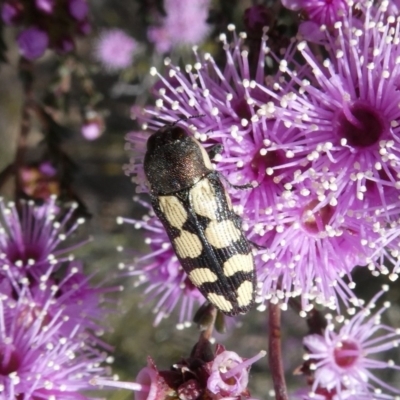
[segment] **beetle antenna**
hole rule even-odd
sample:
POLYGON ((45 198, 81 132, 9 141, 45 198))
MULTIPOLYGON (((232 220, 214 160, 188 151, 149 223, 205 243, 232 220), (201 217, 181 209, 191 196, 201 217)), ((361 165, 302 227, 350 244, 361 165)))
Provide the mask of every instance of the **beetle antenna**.
POLYGON ((204 114, 197 114, 199 115, 195 115, 187 117, 183 117, 177 120, 171 124, 171 127, 175 126, 177 124, 182 121, 186 121, 190 119, 203 117, 206 115, 204 114))

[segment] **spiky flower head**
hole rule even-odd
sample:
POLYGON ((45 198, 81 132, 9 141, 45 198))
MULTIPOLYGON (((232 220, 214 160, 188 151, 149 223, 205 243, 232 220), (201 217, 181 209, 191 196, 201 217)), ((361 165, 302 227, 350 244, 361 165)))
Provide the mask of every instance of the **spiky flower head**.
POLYGON ((137 41, 120 29, 111 29, 102 32, 99 36, 94 46, 94 54, 97 61, 108 71, 117 71, 129 67, 132 63, 134 54, 138 47, 137 41))
POLYGON ((80 391, 89 389, 88 381, 96 374, 107 372, 101 365, 108 355, 102 350, 93 345, 93 341, 83 334, 79 323, 66 335, 62 334, 65 321, 63 317, 62 307, 58 307, 58 312, 53 315, 49 315, 49 308, 51 304, 57 304, 57 295, 50 294, 42 308, 37 307, 33 302, 35 296, 26 285, 20 292, 17 301, 13 292, 9 296, 3 291, 0 297, 0 351, 1 355, 0 376, 0 399, 5 400, 19 398, 39 399, 62 398, 83 400, 87 398, 80 391))
POLYGON ((397 104, 400 99, 395 83, 398 75, 397 46, 392 43, 395 29, 389 26, 394 22, 393 17, 386 15, 381 9, 377 10, 371 7, 365 9, 365 16, 362 21, 351 15, 345 21, 336 23, 334 33, 326 33, 326 47, 328 54, 322 62, 305 42, 300 42, 297 47, 304 59, 309 72, 299 74, 289 66, 286 60, 281 60, 280 67, 289 77, 289 81, 280 87, 276 99, 280 102, 275 107, 275 115, 294 129, 299 129, 302 135, 299 139, 299 144, 305 152, 304 162, 309 162, 309 167, 295 178, 299 182, 305 177, 316 180, 320 179, 334 185, 329 192, 330 197, 345 196, 337 206, 343 215, 350 208, 372 213, 381 207, 389 214, 396 196, 397 186, 398 151, 395 143, 399 130, 396 122, 399 116, 397 104), (384 45, 384 51, 378 51, 384 45))
POLYGON ((330 398, 346 399, 350 395, 362 399, 366 398, 387 399, 396 399, 400 393, 399 389, 390 385, 375 375, 374 370, 390 369, 399 371, 400 367, 394 364, 393 359, 381 360, 382 353, 392 357, 394 348, 398 347, 400 331, 381 323, 381 315, 391 305, 386 301, 383 307, 376 311, 372 311, 376 306, 376 302, 389 287, 384 287, 368 304, 352 316, 343 320, 340 327, 336 329, 332 315, 327 315, 328 324, 323 334, 312 334, 305 337, 303 343, 308 352, 305 358, 307 366, 306 368, 312 376, 311 395, 325 392, 331 396, 330 398))
MULTIPOLYGON (((347 19, 336 23, 334 32, 324 32, 327 55, 322 62, 304 41, 297 46, 306 63, 302 74, 290 66, 287 59, 280 61, 280 69, 290 77, 287 81, 282 81, 276 91, 274 115, 299 134, 293 143, 298 152, 305 156, 299 163, 308 166, 297 172, 286 195, 291 198, 296 188, 311 181, 317 197, 310 201, 316 212, 331 210, 332 215, 325 215, 324 234, 331 235, 331 229, 338 229, 339 239, 348 235, 352 236, 353 248, 348 266, 350 272, 355 266, 368 264, 370 268, 387 273, 387 269, 382 263, 383 248, 390 244, 391 232, 387 229, 389 222, 392 227, 396 226, 395 217, 398 213, 399 164, 397 147, 399 114, 397 105, 400 100, 395 84, 398 78, 398 47, 395 41, 396 23, 394 17, 386 12, 387 2, 382 2, 377 9, 371 3, 358 5, 363 11, 362 17, 350 13, 347 19)), ((340 257, 338 264, 347 259, 343 252, 337 252, 345 257, 340 257)), ((305 199, 313 191, 307 190, 302 194, 305 199)), ((265 93, 275 96, 271 90, 265 87, 265 93)))
POLYGON ((39 206, 30 201, 9 202, 0 201, 0 361, 0 399, 46 399, 59 398, 83 400, 87 398, 81 391, 89 389, 88 381, 95 374, 107 374, 104 364, 111 349, 100 337, 104 332, 104 318, 110 310, 105 294, 119 289, 112 287, 93 287, 90 283, 90 276, 85 276, 80 262, 74 260, 70 253, 76 245, 61 245, 82 221, 74 215, 75 207, 64 209, 52 197, 39 206))
POLYGON ((103 333, 103 319, 108 312, 107 307, 107 301, 103 298, 106 293, 119 290, 115 287, 93 287, 90 283, 90 276, 84 276, 82 262, 75 261, 71 251, 85 242, 63 246, 68 237, 84 221, 74 215, 75 207, 69 207, 65 213, 56 203, 56 198, 52 197, 45 203, 39 206, 30 201, 6 204, 2 199, 0 203, 1 218, 0 223, 0 266, 1 278, 0 293, 19 299, 21 297, 27 298, 31 295, 29 307, 32 318, 44 309, 49 319, 61 315, 63 323, 58 333, 67 336, 74 330, 92 338, 103 333))
POLYGON ((142 131, 130 135, 138 141, 132 144, 136 153, 127 169, 145 190, 141 160, 145 150, 146 130, 156 131, 164 124, 174 122, 183 117, 199 116, 180 123, 207 147, 222 143, 224 151, 214 159, 216 169, 233 184, 256 183, 255 188, 247 191, 230 190, 235 210, 243 219, 243 227, 249 239, 262 247, 256 258, 259 281, 261 309, 265 300, 288 302, 289 297, 300 296, 303 308, 307 309, 313 300, 333 308, 338 306, 340 298, 347 302, 353 298, 351 272, 358 264, 387 273, 387 268, 380 264, 384 253, 381 237, 388 238, 387 223, 396 224, 394 216, 398 214, 398 152, 397 148, 399 92, 396 88, 398 49, 394 36, 398 30, 395 19, 386 12, 387 2, 382 2, 377 9, 371 3, 358 5, 364 12, 353 15, 350 10, 347 16, 335 24, 335 29, 323 31, 326 59, 321 61, 318 48, 315 52, 306 42, 291 41, 282 59, 268 48, 268 36, 263 34, 257 65, 249 65, 247 50, 242 47, 246 34, 236 36, 233 26, 228 27, 234 34, 233 43, 228 43, 225 35, 221 35, 226 57, 225 67, 219 68, 210 54, 201 55, 194 49, 196 62, 182 70, 166 61, 168 76, 162 76, 152 69, 160 80, 155 87, 156 106, 135 114, 142 123, 142 131), (265 77, 265 58, 269 63, 278 67, 278 73, 265 77), (304 58, 299 63, 296 51, 304 58))
POLYGON ((78 245, 67 246, 63 248, 62 244, 77 227, 84 222, 83 218, 73 218, 75 206, 70 207, 63 216, 62 210, 56 205, 56 197, 52 196, 47 202, 39 206, 32 201, 21 201, 17 203, 11 202, 7 203, 1 198, 0 203, 0 265, 3 275, 10 269, 13 274, 32 277, 37 282, 43 279, 43 275, 49 276, 59 268, 62 262, 68 260, 69 252, 78 245))

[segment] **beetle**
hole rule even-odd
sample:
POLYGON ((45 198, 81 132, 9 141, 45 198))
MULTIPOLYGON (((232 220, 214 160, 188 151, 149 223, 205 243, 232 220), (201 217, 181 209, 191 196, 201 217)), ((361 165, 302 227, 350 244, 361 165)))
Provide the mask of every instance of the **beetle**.
POLYGON ((152 206, 156 215, 161 221, 168 235, 178 259, 190 280, 199 290, 208 301, 225 314, 229 316, 246 313, 254 303, 256 279, 252 249, 241 228, 241 221, 238 215, 233 211, 231 199, 221 181, 219 173, 214 170, 208 153, 202 145, 182 127, 176 125, 180 120, 173 124, 165 125, 149 137, 144 162, 144 170, 149 186, 152 206))

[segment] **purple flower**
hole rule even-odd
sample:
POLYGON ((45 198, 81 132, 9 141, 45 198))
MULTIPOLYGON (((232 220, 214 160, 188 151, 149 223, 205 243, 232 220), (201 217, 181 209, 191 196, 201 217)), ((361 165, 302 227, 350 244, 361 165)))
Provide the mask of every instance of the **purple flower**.
POLYGON ((293 128, 300 130, 299 143, 306 155, 303 162, 309 162, 310 167, 296 177, 299 182, 305 176, 335 183, 329 194, 338 198, 341 194, 344 199, 336 206, 342 215, 350 208, 372 214, 381 207, 387 215, 397 200, 398 183, 396 178, 398 151, 394 143, 398 138, 400 130, 397 122, 400 117, 400 110, 394 106, 400 99, 400 93, 396 88, 398 65, 394 63, 397 56, 397 46, 391 45, 389 28, 382 30, 372 29, 369 25, 386 19, 384 14, 372 15, 377 11, 367 7, 364 24, 358 29, 352 28, 352 18, 336 24, 335 34, 326 34, 328 56, 322 63, 304 42, 298 44, 298 48, 312 74, 301 74, 288 68, 286 60, 282 62, 282 67, 292 79, 278 91, 277 99, 284 107, 275 106, 275 115, 293 128), (384 50, 374 52, 374 56, 369 61, 369 52, 384 46, 384 50), (369 47, 373 42, 373 48, 369 47))
POLYGON ((267 354, 264 350, 254 357, 245 361, 236 353, 231 351, 223 351, 214 358, 211 367, 211 374, 207 381, 207 387, 211 393, 223 397, 234 398, 239 397, 247 391, 249 376, 249 370, 251 365, 267 354))
POLYGON ((387 2, 388 4, 388 13, 396 16, 399 14, 400 10, 400 1, 398 0, 394 0, 387 2))
POLYGON ((307 309, 313 300, 328 307, 335 309, 341 299, 346 302, 354 297, 350 289, 354 285, 345 283, 344 277, 351 281, 351 272, 355 266, 368 264, 375 250, 366 246, 379 238, 372 225, 361 226, 358 218, 349 216, 345 218, 338 214, 333 202, 321 202, 320 193, 313 188, 314 182, 310 180, 307 184, 293 186, 292 190, 282 191, 282 199, 264 216, 256 234, 262 236, 257 241, 266 247, 258 252, 257 259, 260 266, 258 270, 258 278, 262 285, 259 293, 262 299, 270 299, 286 303, 289 297, 300 296, 303 308, 307 309))
MULTIPOLYGON (((166 123, 174 122, 181 118, 196 115, 201 116, 179 123, 194 133, 194 137, 202 142, 206 148, 220 142, 224 147, 224 152, 213 159, 217 164, 217 169, 234 184, 245 184, 253 181, 259 184, 254 190, 234 192, 241 199, 237 203, 245 210, 248 202, 252 205, 248 208, 254 222, 258 222, 259 211, 278 200, 283 188, 283 184, 291 181, 293 173, 298 169, 298 159, 295 148, 289 152, 280 150, 281 144, 285 139, 280 133, 284 133, 291 140, 290 131, 278 122, 266 120, 270 111, 267 103, 257 115, 254 97, 265 103, 271 100, 271 95, 265 95, 255 87, 255 82, 264 82, 263 61, 264 56, 260 56, 255 81, 251 81, 247 56, 247 52, 241 52, 241 39, 236 39, 231 50, 224 34, 220 36, 226 50, 226 65, 224 69, 219 69, 211 55, 207 54, 203 57, 196 52, 196 65, 186 65, 186 74, 173 65, 169 65, 168 78, 159 75, 160 81, 155 88, 156 106, 139 113, 136 108, 132 111, 143 125, 143 129, 156 130, 166 123), (261 121, 259 115, 265 116, 261 121), (156 117, 164 120, 156 121, 156 117), (271 141, 280 140, 276 144, 271 141)), ((130 166, 126 169, 127 173, 135 174, 139 178, 135 181, 146 191, 141 163, 145 150, 145 134, 133 133, 127 140, 132 143, 133 155, 130 166)), ((264 37, 261 54, 267 49, 264 37)), ((157 71, 153 68, 150 73, 157 76, 157 71)))
MULTIPOLYGON (((127 150, 131 153, 129 163, 123 167, 124 171, 127 176, 132 175, 131 180, 136 184, 136 193, 147 192, 147 188, 145 184, 146 180, 144 172, 143 165, 144 155, 146 151, 146 145, 149 135, 145 132, 140 131, 138 132, 133 131, 127 134, 126 137, 127 142, 126 145, 127 150)), ((135 118, 137 117, 136 112, 141 112, 138 108, 134 106, 131 111, 132 117, 135 118)))
POLYGON ((372 358, 375 354, 380 356, 387 351, 387 356, 392 355, 393 348, 398 347, 399 331, 381 323, 380 318, 382 313, 391 305, 387 303, 372 315, 371 311, 376 305, 375 303, 388 288, 387 286, 380 292, 367 304, 367 306, 345 321, 340 328, 336 329, 331 319, 323 335, 313 334, 306 336, 303 341, 304 345, 308 351, 306 359, 309 364, 309 368, 313 373, 313 382, 310 394, 325 390, 331 393, 331 398, 345 398, 346 393, 358 395, 360 399, 372 397, 379 399, 393 399, 400 394, 400 390, 388 384, 374 375, 373 370, 378 369, 386 369, 400 370, 391 359, 384 361, 380 359, 372 358), (382 390, 391 393, 383 394, 382 390))
MULTIPOLYGON (((46 310, 46 317, 49 321, 62 315, 64 323, 59 329, 58 335, 69 336, 73 331, 86 337, 87 342, 91 341, 110 351, 110 346, 107 345, 98 337, 103 330, 103 321, 108 312, 105 306, 107 303, 105 295, 110 292, 115 292, 120 290, 116 287, 92 287, 90 283, 90 276, 83 275, 83 269, 80 262, 74 261, 65 266, 62 275, 55 278, 52 274, 43 275, 40 283, 32 283, 26 278, 18 278, 30 287, 30 313, 33 319, 39 311, 46 310)), ((11 277, 16 295, 22 298, 24 290, 19 287, 15 279, 11 277)))
MULTIPOLYGON (((8 203, 0 202, 1 218, 0 243, 0 266, 2 273, 0 277, 0 382, 2 389, 0 399, 28 398, 33 399, 45 399, 56 397, 83 400, 87 398, 78 391, 88 389, 88 382, 95 374, 107 372, 100 365, 108 355, 104 352, 112 349, 99 338, 104 329, 102 323, 107 310, 103 305, 105 294, 119 289, 111 287, 100 288, 91 286, 89 282, 90 278, 82 273, 82 265, 64 254, 76 247, 70 245, 60 250, 60 243, 68 237, 82 221, 73 219, 74 206, 64 213, 56 206, 55 197, 40 206, 35 206, 33 202, 8 203)), ((41 167, 52 173, 52 168, 42 163, 41 167)))
MULTIPOLYGON (((145 215, 142 220, 118 219, 120 223, 125 222, 134 224, 135 228, 142 229, 146 231, 145 243, 150 246, 150 251, 146 255, 136 258, 132 270, 128 274, 137 277, 137 283, 134 285, 146 285, 145 293, 148 301, 156 302, 153 311, 156 315, 154 325, 158 325, 164 318, 168 317, 179 304, 180 308, 177 328, 182 329, 189 324, 194 313, 195 306, 203 303, 203 297, 198 290, 190 281, 187 275, 183 270, 175 254, 169 239, 160 221, 154 216, 145 215)), ((144 202, 139 202, 145 207, 149 209, 150 205, 144 202)))
POLYGON ((282 4, 286 7, 292 10, 299 11, 301 10, 308 18, 310 20, 320 26, 323 24, 331 26, 337 21, 342 19, 347 15, 349 8, 348 2, 345 0, 282 0, 282 4))
POLYGON ((12 25, 16 23, 20 18, 22 14, 23 8, 23 6, 18 2, 4 2, 2 6, 1 7, 1 15, 3 22, 7 25, 12 25))
MULTIPOLYGON (((179 122, 207 147, 221 143, 225 150, 214 159, 215 168, 233 184, 257 183, 253 189, 237 191, 229 188, 235 211, 243 218, 243 228, 248 238, 263 247, 256 257, 259 286, 260 311, 265 300, 287 302, 290 297, 300 296, 303 308, 308 309, 312 300, 336 309, 340 298, 346 302, 353 299, 351 273, 358 264, 386 274, 382 259, 387 254, 385 248, 397 236, 387 228, 389 223, 397 227, 395 219, 399 212, 398 190, 399 162, 399 132, 398 50, 392 26, 396 21, 382 8, 376 9, 368 2, 360 16, 354 17, 350 9, 348 16, 335 24, 335 30, 324 32, 324 49, 314 53, 305 42, 291 42, 282 60, 268 48, 266 35, 262 36, 257 67, 253 72, 248 60, 248 52, 242 48, 242 38, 235 35, 231 44, 221 35, 226 55, 226 65, 220 69, 210 54, 202 56, 195 51, 196 63, 185 66, 185 72, 168 62, 168 77, 159 76, 160 80, 154 88, 155 106, 139 113, 133 109, 144 130, 130 135, 134 154, 126 172, 135 175, 135 181, 146 191, 142 162, 145 150, 145 130, 154 131, 183 117, 200 116, 179 122), (279 72, 273 77, 263 75, 265 54, 279 67, 279 72), (305 61, 301 65, 295 56, 296 46, 305 61), (328 57, 321 62, 319 57, 325 51, 328 57), (377 23, 383 29, 374 29, 377 23)), ((150 73, 158 75, 154 67, 150 73)))
POLYGON ((107 386, 130 390, 135 392, 135 400, 163 400, 166 398, 166 394, 169 390, 168 386, 165 381, 160 375, 150 356, 148 359, 148 366, 140 370, 136 378, 136 382, 128 382, 114 381, 98 377, 93 378, 90 382, 92 385, 101 386, 107 386))
POLYGON ((0 201, 0 228, 0 264, 4 272, 10 270, 14 274, 33 277, 38 282, 44 274, 48 276, 58 268, 62 262, 68 259, 66 253, 83 244, 65 246, 63 249, 60 245, 84 220, 80 218, 74 222, 72 216, 76 207, 71 207, 63 217, 58 218, 60 211, 56 205, 55 197, 51 197, 49 201, 41 206, 37 206, 31 201, 18 203, 18 208, 15 203, 5 204, 3 200, 0 201))
POLYGON ((49 177, 53 177, 55 176, 57 172, 53 165, 48 161, 45 161, 40 164, 38 169, 39 169, 40 172, 49 177))
POLYGON ((100 127, 98 123, 94 121, 95 122, 88 122, 82 125, 81 128, 81 133, 84 138, 91 141, 96 139, 100 137, 103 131, 102 127, 100 127))
POLYGON ((53 11, 55 5, 54 0, 35 0, 35 4, 37 8, 47 14, 51 14, 53 11))
POLYGON ((95 52, 94 54, 97 61, 100 62, 105 69, 111 71, 117 71, 128 67, 132 64, 133 57, 138 45, 134 39, 121 30, 117 29, 111 29, 113 30, 103 31, 99 36, 95 45, 95 52))
MULTIPOLYGON (((223 153, 215 158, 216 169, 233 184, 258 183, 253 190, 231 191, 235 211, 243 218, 243 227, 249 238, 269 250, 260 252, 256 260, 261 289, 259 301, 272 297, 285 300, 296 295, 302 295, 302 303, 306 307, 312 298, 331 306, 337 304, 337 294, 347 300, 352 294, 341 278, 342 273, 348 275, 357 262, 363 262, 372 252, 366 251, 360 241, 362 233, 355 218, 344 221, 338 215, 328 196, 324 201, 319 200, 320 193, 313 186, 312 180, 295 186, 291 183, 295 177, 307 170, 307 153, 299 142, 302 138, 300 128, 294 128, 274 117, 276 107, 272 101, 273 95, 265 92, 263 66, 264 54, 267 50, 265 36, 262 41, 258 68, 255 73, 255 80, 251 80, 246 51, 241 51, 241 39, 235 39, 233 46, 228 46, 225 35, 220 35, 226 50, 226 67, 221 71, 208 53, 203 59, 199 54, 195 66, 186 66, 186 75, 170 64, 169 79, 160 76, 160 82, 156 88, 156 107, 136 115, 145 128, 156 130, 165 123, 178 120, 181 116, 202 115, 180 123, 193 132, 194 137, 203 142, 205 146, 220 143, 225 147, 223 153), (337 251, 344 256, 337 262, 337 251), (152 120, 152 116, 157 116, 157 120, 152 120)), ((146 192, 142 163, 145 150, 145 133, 131 133, 127 140, 132 143, 133 156, 126 172, 134 174, 136 183, 146 192)), ((372 225, 367 232, 375 239, 372 225)))
POLYGON ((104 120, 102 116, 95 111, 91 110, 87 112, 86 111, 85 120, 81 128, 81 133, 84 138, 88 140, 94 140, 100 137, 104 133, 105 127, 104 120))
MULTIPOLYGON (((398 78, 397 45, 393 45, 388 26, 382 21, 394 21, 393 17, 388 17, 381 9, 377 10, 370 4, 365 10, 365 20, 354 21, 351 17, 335 24, 335 33, 325 32, 327 57, 322 63, 303 41, 297 46, 307 64, 301 73, 288 67, 290 59, 281 61, 281 70, 286 71, 291 78, 287 83, 280 83, 280 88, 275 93, 268 88, 258 86, 266 93, 276 98, 273 115, 293 130, 292 144, 282 150, 289 151, 294 148, 306 157, 298 164, 307 166, 303 171, 299 169, 289 187, 287 196, 294 196, 296 187, 309 180, 318 196, 318 208, 322 210, 329 204, 334 212, 325 223, 337 228, 341 237, 351 236, 354 247, 346 261, 346 246, 333 250, 344 256, 336 264, 349 261, 348 272, 356 265, 369 264, 378 271, 387 271, 378 258, 385 254, 383 247, 390 244, 390 232, 387 228, 388 221, 392 221, 398 213, 398 196, 399 151, 396 145, 399 137, 399 123, 400 113, 397 105, 400 99, 396 84, 398 78), (382 30, 371 28, 381 23, 386 27, 382 30)), ((278 215, 285 222, 282 226, 285 243, 294 244, 286 237, 288 231, 287 217, 278 215)), ((279 261, 279 268, 286 264, 274 253, 274 260, 279 261)), ((313 262, 313 269, 324 264, 313 262)), ((318 252, 325 257, 326 253, 319 248, 318 252)), ((268 293, 268 285, 264 288, 268 293)))
MULTIPOLYGON (((343 389, 339 395, 333 391, 326 389, 319 389, 314 393, 310 393, 309 390, 303 388, 294 392, 292 398, 298 400, 372 400, 371 395, 369 394, 355 394, 350 391, 343 389)), ((378 400, 388 400, 392 397, 380 397, 374 397, 374 399, 378 400)))
POLYGON ((207 23, 210 1, 208 0, 194 0, 190 2, 183 0, 165 0, 164 6, 167 16, 163 18, 159 26, 153 26, 149 28, 148 35, 149 40, 155 44, 157 51, 161 53, 169 51, 172 47, 182 45, 199 45, 206 37, 210 31, 210 27, 207 23))
POLYGON ((61 210, 56 207, 54 197, 50 201, 41 206, 36 206, 31 202, 26 203, 20 202, 17 209, 14 203, 6 205, 1 201, 0 261, 1 277, 0 293, 11 295, 10 287, 15 298, 23 297, 30 298, 30 314, 34 320, 36 313, 46 310, 47 319, 59 318, 62 313, 64 323, 58 330, 60 335, 68 336, 72 332, 83 333, 89 338, 107 348, 95 335, 103 330, 102 325, 106 310, 102 304, 104 295, 110 292, 120 290, 115 287, 92 287, 89 282, 90 277, 83 275, 81 262, 71 260, 71 255, 66 254, 82 243, 61 248, 60 244, 73 232, 82 221, 73 222, 74 206, 60 219, 61 210))
POLYGON ((171 50, 172 44, 170 37, 168 32, 164 26, 149 26, 147 33, 148 40, 153 43, 158 53, 165 53, 171 50))
POLYGON ((42 56, 49 45, 49 38, 47 33, 38 28, 34 27, 30 27, 22 31, 18 36, 17 41, 21 55, 29 60, 33 60, 42 56))
POLYGON ((91 381, 92 384, 110 386, 135 391, 135 399, 140 400, 160 400, 165 399, 166 395, 173 398, 190 399, 208 398, 212 400, 228 399, 239 400, 243 397, 249 398, 248 381, 248 375, 250 367, 254 362, 265 356, 266 352, 262 351, 254 357, 245 361, 237 354, 231 351, 226 351, 224 347, 218 344, 213 352, 210 342, 201 337, 195 347, 195 351, 187 358, 173 364, 171 370, 159 371, 150 357, 148 357, 148 365, 139 372, 135 382, 124 382, 112 381, 101 378, 96 378, 91 381))
POLYGON ((86 0, 68 0, 68 7, 70 15, 76 19, 77 21, 81 21, 85 20, 88 14, 89 8, 88 4, 86 0))
MULTIPOLYGON (((1 355, 0 372, 0 383, 2 390, 0 397, 4 399, 24 398, 28 399, 47 399, 59 396, 66 399, 87 399, 79 391, 89 389, 88 381, 96 374, 105 373, 105 369, 99 365, 105 361, 106 354, 92 346, 80 333, 79 326, 75 327, 67 336, 60 335, 60 330, 65 322, 61 310, 50 319, 45 308, 35 310, 32 306, 32 296, 28 288, 24 287, 21 291, 19 298, 15 300, 13 295, 8 296, 3 292, 0 301, 0 351, 1 355)), ((49 299, 47 304, 56 303, 57 299, 53 296, 49 299)))

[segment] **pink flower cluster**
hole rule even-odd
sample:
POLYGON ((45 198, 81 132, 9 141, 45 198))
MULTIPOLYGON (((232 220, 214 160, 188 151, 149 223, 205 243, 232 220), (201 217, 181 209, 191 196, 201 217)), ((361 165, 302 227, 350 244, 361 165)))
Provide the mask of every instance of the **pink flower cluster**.
POLYGON ((82 263, 73 259, 70 253, 76 245, 62 245, 68 241, 68 237, 84 220, 74 217, 75 207, 66 211, 57 206, 55 198, 51 198, 40 207, 31 202, 6 203, 1 199, 0 204, 0 373, 1 399, 87 399, 81 392, 89 388, 89 381, 95 374, 106 374, 104 364, 111 348, 103 342, 99 336, 99 332, 103 331, 102 322, 107 310, 101 305, 102 297, 106 292, 115 289, 91 287, 88 276, 83 273, 82 263))
POLYGON ((210 31, 210 26, 207 22, 210 4, 210 0, 196 0, 192 1, 178 0, 164 0, 164 8, 166 12, 166 17, 158 17, 158 23, 150 27, 148 31, 148 39, 154 44, 157 51, 161 53, 165 53, 170 51, 175 47, 185 45, 198 45, 204 41, 210 31))
POLYGON ((398 347, 400 336, 399 330, 381 323, 381 314, 390 307, 390 302, 385 302, 382 308, 374 312, 377 300, 389 289, 386 285, 370 302, 357 313, 342 320, 340 324, 335 324, 332 314, 327 316, 328 325, 320 334, 315 333, 305 336, 303 343, 307 352, 304 358, 303 370, 308 377, 311 387, 307 393, 299 397, 303 400, 313 399, 320 400, 326 400, 357 399, 364 400, 373 398, 379 400, 397 398, 400 393, 399 389, 382 380, 374 375, 374 370, 387 370, 399 371, 400 367, 393 360, 393 350, 398 347), (386 389, 384 393, 381 388, 386 389))
POLYGON ((236 353, 225 349, 222 345, 217 344, 214 352, 212 349, 210 342, 200 339, 190 357, 174 364, 171 370, 158 370, 152 359, 148 358, 148 366, 142 369, 138 374, 135 382, 124 382, 107 380, 102 378, 95 378, 90 382, 95 385, 109 386, 131 390, 135 392, 135 400, 162 400, 168 397, 191 399, 206 398, 212 400, 226 399, 239 400, 249 398, 250 394, 248 389, 249 373, 251 365, 266 355, 265 350, 250 359, 245 360, 236 353))
MULTIPOLYGON (((153 68, 151 73, 161 78, 154 88, 155 106, 141 111, 134 108, 135 115, 143 127, 142 131, 130 133, 127 138, 132 154, 126 173, 132 175, 140 191, 147 191, 142 166, 147 136, 165 124, 175 122, 183 117, 200 116, 180 123, 207 147, 220 143, 225 150, 214 159, 215 168, 233 184, 258 183, 254 190, 230 191, 236 212, 243 219, 243 228, 249 239, 260 246, 256 259, 259 286, 258 295, 259 310, 264 310, 266 301, 280 302, 285 306, 291 297, 299 297, 303 310, 307 311, 315 302, 336 310, 341 299, 348 305, 355 299, 351 274, 356 266, 367 266, 374 275, 382 273, 395 280, 400 269, 397 247, 399 202, 398 195, 400 170, 399 157, 400 126, 399 51, 396 34, 400 28, 386 1, 376 6, 369 2, 362 2, 340 14, 331 29, 320 28, 324 47, 310 46, 305 39, 291 40, 283 56, 275 54, 269 45, 267 28, 264 32, 255 65, 249 65, 249 50, 244 45, 246 34, 236 34, 233 26, 229 26, 233 39, 230 43, 224 34, 220 37, 226 56, 225 64, 221 69, 210 54, 200 54, 195 50, 196 62, 182 69, 167 62, 167 76, 162 76, 153 68), (391 271, 384 263, 385 258, 390 258, 394 266, 391 271), (266 76, 267 65, 273 66, 275 73, 266 76)), ((178 304, 178 293, 187 295, 189 284, 156 218, 151 214, 135 224, 148 230, 147 242, 151 244, 151 254, 140 259, 135 268, 141 283, 159 287, 160 292, 148 291, 151 295, 159 297, 156 308, 157 314, 169 314, 173 305, 178 304), (167 284, 180 276, 180 284, 173 297, 166 294, 173 291, 166 285, 163 293, 150 266, 150 258, 157 264, 162 255, 164 265, 169 265, 167 284)), ((192 300, 197 296, 196 289, 189 291, 192 300)))
POLYGON ((117 71, 128 67, 132 64, 134 52, 138 49, 137 41, 120 29, 110 29, 102 32, 99 36, 95 44, 94 56, 99 63, 108 71, 117 71))

